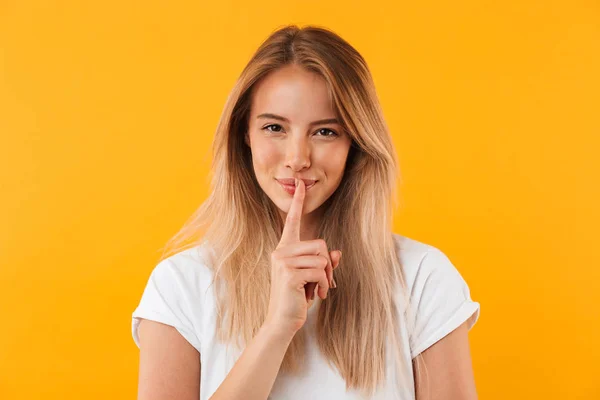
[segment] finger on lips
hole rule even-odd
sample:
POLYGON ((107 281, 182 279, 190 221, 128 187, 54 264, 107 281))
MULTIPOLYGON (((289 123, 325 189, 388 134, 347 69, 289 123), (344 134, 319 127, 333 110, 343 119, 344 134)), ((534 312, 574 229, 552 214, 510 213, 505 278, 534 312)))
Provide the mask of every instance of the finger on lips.
MULTIPOLYGON (((295 180, 296 188, 284 226, 281 239, 278 247, 288 244, 300 242, 300 227, 303 208, 303 204, 305 197, 305 183, 301 180, 297 179, 295 180)), ((334 268, 332 258, 330 253, 326 248, 323 255, 327 258, 326 275, 330 289, 337 287, 333 278, 333 270, 334 268)), ((316 284, 307 287, 314 289, 316 285, 316 284)), ((321 254, 321 251, 316 254, 321 254)), ((314 293, 314 290, 309 291, 314 293)))
POLYGON ((305 193, 304 182, 297 179, 295 181, 296 189, 293 196, 289 211, 288 212, 282 234, 282 238, 280 242, 283 242, 287 244, 292 243, 300 242, 300 231, 304 197, 305 193))

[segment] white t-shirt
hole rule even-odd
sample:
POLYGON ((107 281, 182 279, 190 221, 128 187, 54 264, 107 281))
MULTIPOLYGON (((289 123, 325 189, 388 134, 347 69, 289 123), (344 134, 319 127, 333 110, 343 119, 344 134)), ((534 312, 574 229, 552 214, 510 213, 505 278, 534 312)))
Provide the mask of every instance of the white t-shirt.
MULTIPOLYGON (((203 246, 196 246, 172 255, 158 263, 151 273, 140 302, 132 315, 132 333, 135 344, 139 347, 138 327, 141 318, 160 322, 175 327, 187 341, 197 349, 201 358, 200 400, 207 400, 215 392, 242 353, 220 343, 215 339, 216 313, 214 286, 210 284, 213 275, 207 265, 203 246)), ((468 285, 446 255, 433 246, 394 233, 395 241, 400 248, 400 257, 416 320, 413 335, 408 339, 405 323, 400 323, 402 351, 412 373, 411 360, 469 319, 469 330, 479 318, 480 304, 471 300, 468 285)), ((288 376, 280 371, 268 398, 275 400, 300 400, 322 398, 333 400, 362 399, 358 391, 346 391, 345 382, 336 370, 329 367, 328 363, 322 358, 312 334, 318 308, 321 299, 315 295, 315 302, 309 310, 306 323, 307 337, 307 374, 300 378, 288 376)), ((386 362, 386 373, 389 378, 372 399, 415 399, 415 386, 403 387, 397 383, 394 361, 390 355, 386 362)), ((411 375, 409 382, 414 382, 411 375)))

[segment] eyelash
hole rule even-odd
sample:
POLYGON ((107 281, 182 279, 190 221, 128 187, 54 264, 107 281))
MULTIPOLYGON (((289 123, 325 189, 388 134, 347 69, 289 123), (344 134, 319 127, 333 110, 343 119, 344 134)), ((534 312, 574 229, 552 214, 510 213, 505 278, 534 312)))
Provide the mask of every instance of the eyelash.
MULTIPOLYGON (((325 130, 329 131, 334 134, 332 135, 326 135, 323 137, 332 137, 339 136, 338 133, 330 129, 326 128, 321 128, 317 131, 325 130)), ((272 126, 277 126, 281 127, 281 125, 277 124, 272 124, 268 125, 261 129, 266 130, 267 130, 273 133, 280 133, 278 132, 274 132, 267 129, 268 128, 272 126)))

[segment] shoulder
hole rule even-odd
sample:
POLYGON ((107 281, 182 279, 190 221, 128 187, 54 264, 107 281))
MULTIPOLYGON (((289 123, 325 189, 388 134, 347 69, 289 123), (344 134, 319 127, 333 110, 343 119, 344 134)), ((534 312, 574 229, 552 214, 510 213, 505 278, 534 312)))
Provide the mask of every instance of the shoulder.
POLYGON ((206 244, 202 244, 182 250, 163 259, 154 266, 147 281, 138 305, 132 315, 132 331, 134 340, 139 347, 138 327, 142 319, 148 319, 175 327, 199 352, 202 338, 202 328, 204 324, 204 306, 211 295, 212 271, 210 267, 210 259, 206 244))
POLYGON ((161 260, 154 268, 155 271, 159 271, 163 273, 170 273, 178 276, 187 278, 204 277, 212 277, 211 260, 213 256, 205 242, 177 252, 161 260))
POLYGON ((472 300, 468 284, 446 254, 434 246, 409 238, 394 234, 399 253, 400 262, 411 305, 409 319, 411 326, 411 350, 413 358, 451 332, 467 320, 467 331, 478 321, 480 304, 472 300))
POLYGON ((434 246, 399 234, 393 233, 394 238, 405 278, 409 282, 414 282, 419 276, 426 275, 436 272, 453 274, 458 272, 446 254, 441 250, 434 246))
POLYGON ((168 297, 185 298, 189 299, 198 297, 206 293, 208 287, 212 281, 214 275, 212 271, 210 262, 211 258, 206 244, 201 244, 178 252, 163 259, 156 264, 151 272, 149 283, 153 285, 168 297))
POLYGON ((400 262, 405 283, 412 299, 418 301, 424 298, 434 300, 452 297, 465 298, 470 298, 470 290, 465 280, 458 269, 444 252, 435 246, 414 239, 399 235, 394 233, 400 262))
POLYGON ((414 239, 396 233, 392 233, 400 259, 400 261, 410 269, 415 269, 425 256, 430 249, 435 247, 414 239))

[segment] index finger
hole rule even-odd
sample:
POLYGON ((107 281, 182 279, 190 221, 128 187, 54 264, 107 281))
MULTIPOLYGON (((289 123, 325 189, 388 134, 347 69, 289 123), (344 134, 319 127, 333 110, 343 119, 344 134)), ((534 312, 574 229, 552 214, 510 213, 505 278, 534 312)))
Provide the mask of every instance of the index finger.
POLYGON ((305 194, 305 189, 304 182, 298 178, 296 187, 289 211, 288 212, 280 241, 280 244, 286 244, 300 241, 300 225, 305 194))

